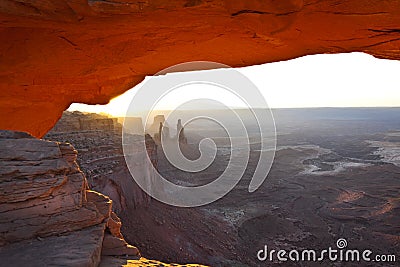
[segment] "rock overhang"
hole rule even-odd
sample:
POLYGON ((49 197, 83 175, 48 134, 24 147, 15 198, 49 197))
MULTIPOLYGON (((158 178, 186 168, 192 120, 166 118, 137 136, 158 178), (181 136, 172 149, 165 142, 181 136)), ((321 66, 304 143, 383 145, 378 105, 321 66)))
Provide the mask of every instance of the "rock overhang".
POLYGON ((0 97, 1 129, 24 130, 39 138, 49 131, 71 103, 103 104, 142 81, 146 75, 152 75, 165 68, 178 63, 199 60, 215 61, 235 67, 240 67, 290 59, 306 55, 322 53, 363 52, 382 58, 399 60, 400 56, 400 4, 397 0, 379 1, 318 1, 296 0, 277 1, 245 0, 232 1, 224 0, 118 1, 85 0, 71 1, 66 0, 18 1, 9 0, 0 3, 0 49, 1 53, 0 70, 0 97))

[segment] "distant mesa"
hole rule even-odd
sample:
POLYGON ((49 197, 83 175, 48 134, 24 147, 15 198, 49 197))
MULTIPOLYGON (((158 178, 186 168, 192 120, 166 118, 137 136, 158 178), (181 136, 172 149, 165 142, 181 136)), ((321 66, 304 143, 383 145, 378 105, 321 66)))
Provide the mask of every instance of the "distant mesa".
POLYGON ((62 117, 56 124, 51 131, 52 133, 59 132, 64 132, 66 128, 70 131, 91 131, 95 130, 110 131, 121 131, 122 127, 117 118, 110 118, 104 115, 93 113, 85 113, 77 111, 71 112, 65 111, 62 116, 62 117))
POLYGON ((165 127, 168 127, 168 125, 165 120, 165 116, 163 115, 156 115, 153 120, 153 122, 151 126, 147 129, 147 132, 152 135, 156 135, 154 134, 159 133, 160 123, 165 127))
POLYGON ((126 117, 124 121, 124 130, 128 133, 132 134, 136 134, 143 135, 145 131, 144 130, 143 122, 141 117, 126 117))

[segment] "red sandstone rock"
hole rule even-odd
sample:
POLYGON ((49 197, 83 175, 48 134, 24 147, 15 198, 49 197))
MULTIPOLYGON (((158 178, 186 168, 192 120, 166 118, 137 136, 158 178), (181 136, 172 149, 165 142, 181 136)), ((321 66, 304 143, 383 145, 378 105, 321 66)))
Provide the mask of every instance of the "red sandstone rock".
POLYGON ((102 249, 102 255, 107 256, 123 256, 127 255, 132 256, 136 256, 140 259, 140 254, 138 249, 135 247, 128 244, 124 239, 116 237, 108 233, 106 233, 104 237, 102 249))
POLYGON ((87 181, 76 162, 76 150, 69 144, 35 139, 27 134, 7 131, 0 131, 0 266, 46 266, 50 265, 65 266, 97 266, 100 262, 101 251, 106 255, 129 255, 136 259, 141 256, 136 248, 126 243, 120 231, 121 221, 112 211, 112 201, 107 197, 97 192, 88 190, 87 181))
POLYGON ((132 1, 69 0, 49 1, 8 0, 0 2, 0 100, 1 128, 27 131, 36 136, 43 136, 55 123, 65 109, 73 102, 93 104, 103 104, 140 82, 145 76, 156 73, 162 69, 181 62, 200 60, 216 61, 236 67, 289 59, 310 54, 362 51, 378 57, 393 59, 400 59, 400 4, 398 0, 344 1, 328 0, 324 1, 298 0, 275 1, 271 0, 213 0, 132 1))
POLYGON ((107 224, 106 225, 108 229, 112 235, 119 238, 123 238, 123 237, 120 231, 121 229, 122 224, 121 221, 117 215, 113 212, 111 212, 110 216, 107 220, 107 224))
POLYGON ((28 138, 21 138, 17 139, 0 139, 0 201, 1 205, 0 212, 0 245, 30 238, 48 236, 77 230, 100 223, 110 215, 106 212, 104 206, 112 207, 109 199, 103 196, 96 199, 86 199, 86 180, 83 174, 79 169, 75 161, 76 157, 76 152, 71 145, 28 138))

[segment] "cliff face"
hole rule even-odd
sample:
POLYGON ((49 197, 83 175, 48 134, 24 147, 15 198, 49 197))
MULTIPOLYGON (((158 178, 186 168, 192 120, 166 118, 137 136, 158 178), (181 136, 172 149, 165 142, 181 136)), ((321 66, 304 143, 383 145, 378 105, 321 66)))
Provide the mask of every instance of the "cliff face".
POLYGON ((82 266, 97 266, 100 262, 101 256, 116 255, 128 255, 137 259, 141 256, 136 248, 127 244, 120 231, 121 223, 118 217, 111 211, 112 203, 108 197, 88 189, 86 178, 79 168, 76 162, 76 152, 71 145, 64 143, 52 142, 36 139, 26 133, 7 131, 0 131, 0 252, 1 266, 45 266, 49 265, 82 266))
MULTIPOLYGON (((131 176, 126 166, 122 148, 122 126, 118 123, 116 118, 110 118, 97 114, 92 113, 84 114, 80 112, 70 112, 66 111, 54 127, 44 138, 55 141, 66 142, 73 144, 78 153, 77 159, 88 180, 90 188, 94 189, 110 197, 113 201, 113 210, 119 214, 123 211, 131 211, 140 206, 145 207, 150 203, 150 197, 140 189, 131 176)), ((146 138, 146 146, 148 154, 152 161, 155 167, 157 164, 157 148, 152 138, 150 136, 146 138)), ((153 172, 151 166, 147 166, 145 176, 150 177, 153 172)), ((144 160, 142 164, 147 164, 144 160)), ((133 136, 140 137, 137 135, 131 135, 133 136)))
POLYGON ((94 113, 84 114, 78 111, 72 112, 64 112, 62 117, 56 124, 52 129, 52 132, 55 133, 59 132, 61 133, 67 130, 70 132, 77 131, 97 131, 95 130, 104 131, 121 131, 121 124, 118 123, 117 118, 112 118, 94 113))
POLYGON ((51 129, 64 110, 73 102, 93 104, 103 104, 138 83, 147 75, 151 75, 166 67, 186 61, 205 60, 220 62, 236 67, 289 59, 309 54, 360 51, 379 57, 393 59, 400 59, 400 4, 398 0, 340 1, 287 0, 283 1, 266 0, 209 0, 174 0, 170 1, 154 0, 137 1, 67 0, 54 1, 8 0, 0 2, 0 96, 1 100, 0 113, 2 117, 0 128, 28 131, 35 136, 42 136, 51 129))

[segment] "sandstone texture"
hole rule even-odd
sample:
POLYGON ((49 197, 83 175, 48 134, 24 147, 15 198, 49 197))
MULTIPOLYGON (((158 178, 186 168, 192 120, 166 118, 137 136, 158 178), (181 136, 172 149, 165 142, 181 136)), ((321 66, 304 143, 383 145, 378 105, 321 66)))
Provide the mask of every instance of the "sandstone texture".
POLYGON ((265 0, 173 0, 169 1, 155 0, 138 1, 134 0, 61 0, 57 1, 7 0, 0 3, 0 113, 2 118, 0 128, 25 131, 39 138, 50 130, 67 107, 74 102, 93 104, 103 104, 140 82, 147 75, 152 75, 169 66, 187 61, 204 60, 219 62, 238 67, 289 59, 310 54, 362 51, 381 58, 400 59, 400 4, 398 0, 341 1, 287 0, 283 1, 265 0))
POLYGON ((0 261, 0 266, 97 266, 100 262, 101 255, 129 255, 137 260, 140 256, 138 249, 126 243, 120 231, 121 223, 119 219, 112 211, 112 201, 107 197, 97 192, 89 190, 85 176, 79 168, 76 162, 76 151, 70 144, 40 140, 24 133, 7 131, 0 131, 0 261))

